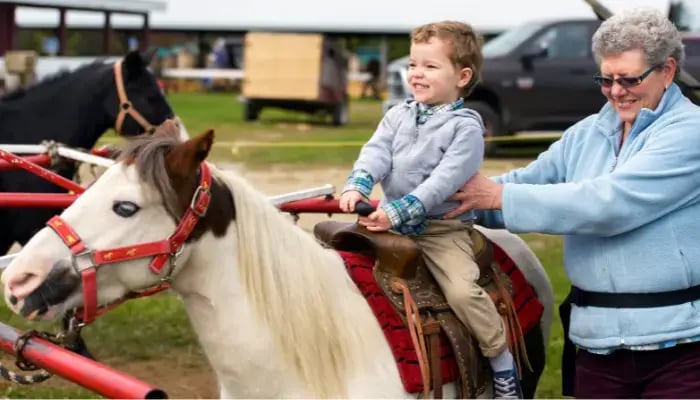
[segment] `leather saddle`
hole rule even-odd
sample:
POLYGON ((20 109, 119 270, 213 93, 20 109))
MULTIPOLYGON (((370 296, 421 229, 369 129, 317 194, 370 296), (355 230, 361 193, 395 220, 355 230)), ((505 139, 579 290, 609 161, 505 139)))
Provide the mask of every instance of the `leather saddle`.
MULTIPOLYGON (((372 232, 358 224, 328 220, 319 223, 314 226, 314 235, 324 245, 339 251, 361 253, 376 260, 373 272, 378 284, 404 322, 408 323, 406 297, 402 288, 407 287, 419 311, 423 333, 429 346, 430 382, 424 382, 425 387, 434 387, 434 397, 441 397, 442 379, 440 375, 440 358, 437 354, 441 333, 447 338, 455 356, 459 373, 458 394, 461 398, 474 398, 484 393, 491 381, 491 370, 487 360, 481 353, 477 342, 469 328, 462 324, 451 309, 437 283, 423 262, 422 253, 414 241, 409 237, 389 232, 372 232)), ((509 278, 493 260, 493 250, 487 238, 474 228, 470 233, 474 248, 475 259, 480 269, 480 277, 477 283, 489 293, 505 323, 512 352, 519 365, 521 360, 527 362, 523 338, 512 301, 513 289, 509 278)))

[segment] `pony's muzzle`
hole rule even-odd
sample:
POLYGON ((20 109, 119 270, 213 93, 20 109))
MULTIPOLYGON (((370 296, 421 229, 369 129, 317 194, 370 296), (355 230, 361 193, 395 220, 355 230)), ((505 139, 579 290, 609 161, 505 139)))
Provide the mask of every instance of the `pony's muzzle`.
POLYGON ((33 273, 23 273, 7 278, 6 287, 6 299, 11 308, 24 317, 34 319, 46 313, 49 307, 61 303, 74 292, 80 286, 80 279, 73 271, 71 262, 67 260, 58 260, 52 267, 45 279, 33 273))

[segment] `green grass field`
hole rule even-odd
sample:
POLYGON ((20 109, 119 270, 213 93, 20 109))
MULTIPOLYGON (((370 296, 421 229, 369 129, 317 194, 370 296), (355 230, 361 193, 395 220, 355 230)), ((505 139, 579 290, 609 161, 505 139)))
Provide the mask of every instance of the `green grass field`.
MULTIPOLYGON (((249 123, 242 122, 242 110, 236 97, 231 94, 170 94, 173 107, 186 124, 191 136, 210 128, 216 129, 217 143, 213 156, 218 160, 229 160, 260 168, 273 164, 290 164, 289 168, 301 168, 305 165, 350 165, 356 156, 360 145, 370 136, 380 118, 381 110, 379 102, 369 101, 352 102, 350 124, 338 129, 325 123, 322 117, 265 109, 259 122, 249 123), (242 142, 255 142, 259 147, 238 146, 242 142), (341 143, 339 147, 326 147, 329 142, 341 143), (237 147, 237 155, 231 150, 237 147)), ((84 330, 84 337, 98 359, 118 368, 131 371, 130 366, 146 362, 163 364, 153 372, 177 367, 176 373, 187 374, 202 370, 203 359, 179 299, 165 293, 149 299, 133 301, 112 311, 84 330)), ((523 236, 543 263, 553 284, 557 303, 564 298, 568 285, 563 271, 561 242, 558 237, 534 234, 523 236)), ((53 379, 46 383, 30 387, 0 383, 0 396, 12 398, 93 398, 97 395, 53 379)), ((538 397, 545 398, 560 397, 560 374, 559 361, 562 343, 562 331, 555 314, 549 347, 547 366, 538 391, 538 397)), ((31 326, 1 306, 0 317, 4 322, 22 328, 31 326)), ((108 134, 103 141, 110 142, 116 139, 113 134, 108 134)), ((139 378, 149 381, 147 373, 139 378)), ((11 360, 4 356, 3 363, 11 360)))

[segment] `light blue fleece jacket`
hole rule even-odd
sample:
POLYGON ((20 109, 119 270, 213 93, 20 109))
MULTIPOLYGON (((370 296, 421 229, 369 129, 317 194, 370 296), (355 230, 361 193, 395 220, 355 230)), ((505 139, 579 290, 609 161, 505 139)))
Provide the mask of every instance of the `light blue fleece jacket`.
MULTIPOLYGON (((483 136, 484 128, 481 118, 477 112, 464 108, 452 111, 436 113, 423 124, 416 124, 418 106, 417 102, 409 100, 391 108, 383 118, 372 137, 363 147, 352 170, 364 170, 370 173, 374 182, 380 182, 384 195, 381 204, 400 199, 409 194, 414 196, 422 203, 428 218, 438 218, 457 207, 460 203, 446 200, 460 188, 474 174, 478 171, 483 160, 483 136)), ((462 219, 473 219, 473 213, 469 212, 459 217, 462 219)))
MULTIPOLYGON (((528 166, 495 178, 504 185, 502 212, 483 212, 483 223, 488 226, 503 226, 514 232, 538 232, 564 235, 564 265, 573 285, 588 291, 637 293, 672 291, 700 284, 700 109, 682 95, 679 87, 674 84, 669 87, 656 110, 642 109, 620 150, 621 122, 614 109, 607 103, 598 114, 584 119, 566 131, 562 137, 528 166)), ((700 301, 666 307, 626 309, 572 306, 570 338, 577 345, 591 349, 602 349, 625 345, 643 345, 700 335, 700 301)))

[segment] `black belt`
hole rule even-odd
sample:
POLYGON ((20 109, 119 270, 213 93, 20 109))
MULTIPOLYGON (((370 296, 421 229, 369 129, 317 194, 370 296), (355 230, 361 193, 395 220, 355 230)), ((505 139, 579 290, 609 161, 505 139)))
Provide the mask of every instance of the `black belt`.
POLYGON ((647 308, 668 306, 686 303, 700 299, 700 285, 696 285, 688 288, 671 291, 662 292, 640 293, 611 293, 586 291, 573 286, 569 298, 572 304, 582 307, 588 306, 612 308, 647 308))
POLYGON ((575 367, 576 347, 569 339, 569 331, 571 303, 581 307, 589 306, 611 308, 647 308, 668 306, 686 303, 700 299, 700 284, 685 289, 663 292, 641 293, 611 293, 586 291, 572 286, 569 294, 559 307, 559 312, 564 332, 564 343, 562 355, 562 395, 567 396, 574 396, 575 367))

